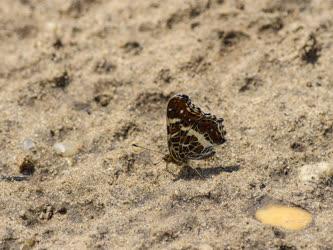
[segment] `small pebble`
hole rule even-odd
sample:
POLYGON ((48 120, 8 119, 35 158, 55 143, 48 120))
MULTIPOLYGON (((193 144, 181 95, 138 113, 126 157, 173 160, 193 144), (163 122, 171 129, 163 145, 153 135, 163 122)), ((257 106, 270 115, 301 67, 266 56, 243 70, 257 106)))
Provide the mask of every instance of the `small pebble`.
POLYGON ((33 150, 35 148, 35 144, 31 138, 27 138, 23 140, 22 146, 24 150, 29 151, 33 150))
POLYGON ((33 174, 35 171, 35 163, 31 158, 30 156, 25 156, 19 163, 19 172, 24 175, 33 175, 33 174))
POLYGON ((63 206, 61 207, 57 210, 57 214, 58 213, 63 215, 67 213, 67 208, 63 206))
POLYGON ((79 150, 79 146, 78 143, 68 142, 58 142, 60 143, 55 143, 53 147, 56 153, 58 154, 66 157, 75 155, 78 151, 79 150))
POLYGON ((198 245, 198 249, 201 250, 213 250, 213 247, 208 244, 204 244, 206 243, 198 245))
POLYGON ((299 180, 304 183, 314 183, 318 182, 323 179, 329 178, 333 176, 333 161, 329 161, 331 162, 321 162, 319 163, 306 165, 302 166, 299 172, 299 180))
POLYGON ((40 220, 50 220, 53 216, 54 212, 54 208, 52 206, 48 205, 47 205, 40 214, 39 217, 40 220))

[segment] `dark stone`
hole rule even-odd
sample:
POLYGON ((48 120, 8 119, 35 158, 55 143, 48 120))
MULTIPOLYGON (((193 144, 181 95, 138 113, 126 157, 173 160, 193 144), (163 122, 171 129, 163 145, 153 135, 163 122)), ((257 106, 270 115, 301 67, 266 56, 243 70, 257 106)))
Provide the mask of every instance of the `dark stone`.
POLYGON ((55 87, 64 89, 64 88, 68 86, 70 82, 70 78, 67 72, 65 71, 61 76, 57 77, 54 78, 55 87))
POLYGON ((35 171, 35 165, 33 161, 28 157, 25 157, 19 167, 19 172, 24 175, 33 175, 33 174, 35 171))

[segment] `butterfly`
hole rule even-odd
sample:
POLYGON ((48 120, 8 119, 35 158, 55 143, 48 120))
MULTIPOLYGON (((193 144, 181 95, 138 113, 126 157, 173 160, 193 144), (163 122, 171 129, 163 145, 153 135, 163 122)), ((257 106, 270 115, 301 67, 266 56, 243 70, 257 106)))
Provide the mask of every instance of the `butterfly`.
POLYGON ((187 165, 189 160, 199 160, 209 158, 215 154, 214 147, 222 144, 227 141, 225 137, 226 133, 223 123, 223 118, 218 118, 212 114, 203 112, 199 107, 193 104, 189 96, 182 94, 176 94, 169 99, 167 106, 166 118, 167 122, 167 137, 169 154, 166 158, 180 165, 187 165))
MULTIPOLYGON (((188 163, 191 160, 199 160, 211 157, 215 154, 214 147, 222 144, 226 142, 226 132, 224 129, 223 118, 218 118, 212 114, 203 112, 199 107, 192 103, 190 97, 184 94, 176 94, 169 99, 167 106, 166 118, 167 128, 167 137, 169 154, 165 155, 161 152, 143 147, 136 144, 132 144, 133 146, 138 147, 159 153, 164 155, 163 159, 168 163, 173 162, 179 165, 192 168, 188 163)), ((194 169, 200 176, 202 176, 198 171, 194 169)))

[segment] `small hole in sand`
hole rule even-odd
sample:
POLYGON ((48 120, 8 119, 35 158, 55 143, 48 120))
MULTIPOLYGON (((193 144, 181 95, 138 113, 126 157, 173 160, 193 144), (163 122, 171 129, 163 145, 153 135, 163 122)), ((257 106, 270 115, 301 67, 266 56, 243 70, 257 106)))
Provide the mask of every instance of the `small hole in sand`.
POLYGON ((281 228, 289 230, 301 230, 307 227, 311 223, 312 219, 312 215, 308 212, 300 208, 294 207, 290 207, 283 205, 269 205, 264 207, 257 210, 255 216, 258 220, 264 224, 269 224, 281 228))

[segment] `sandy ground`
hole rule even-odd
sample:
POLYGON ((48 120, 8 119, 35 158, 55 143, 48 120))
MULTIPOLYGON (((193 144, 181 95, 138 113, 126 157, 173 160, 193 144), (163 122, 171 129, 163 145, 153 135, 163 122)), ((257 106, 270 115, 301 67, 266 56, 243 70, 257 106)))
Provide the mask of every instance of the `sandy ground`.
MULTIPOLYGON (((333 249, 333 180, 326 180, 310 186, 301 184, 298 178, 298 170, 304 165, 333 159, 333 2, 328 0, 255 1, 207 0, 198 1, 112 0, 0 0, 0 15, 0 175, 4 176, 30 174, 28 180, 0 181, 0 249, 286 249, 333 249), (135 143, 167 153, 165 112, 168 98, 176 93, 187 93, 203 110, 224 118, 228 142, 217 149, 217 155, 209 160, 192 162, 206 178, 202 179, 193 173, 176 179, 165 170, 165 165, 160 154, 131 147, 135 143), (254 210, 266 202, 277 202, 301 207, 312 213, 314 220, 304 231, 291 232, 261 224, 254 218, 254 210), (66 156, 57 155, 53 147, 54 143, 65 142, 71 152, 66 156), (27 146, 30 138, 34 145, 27 146)), ((170 165, 176 174, 179 170, 176 166, 170 165)))

